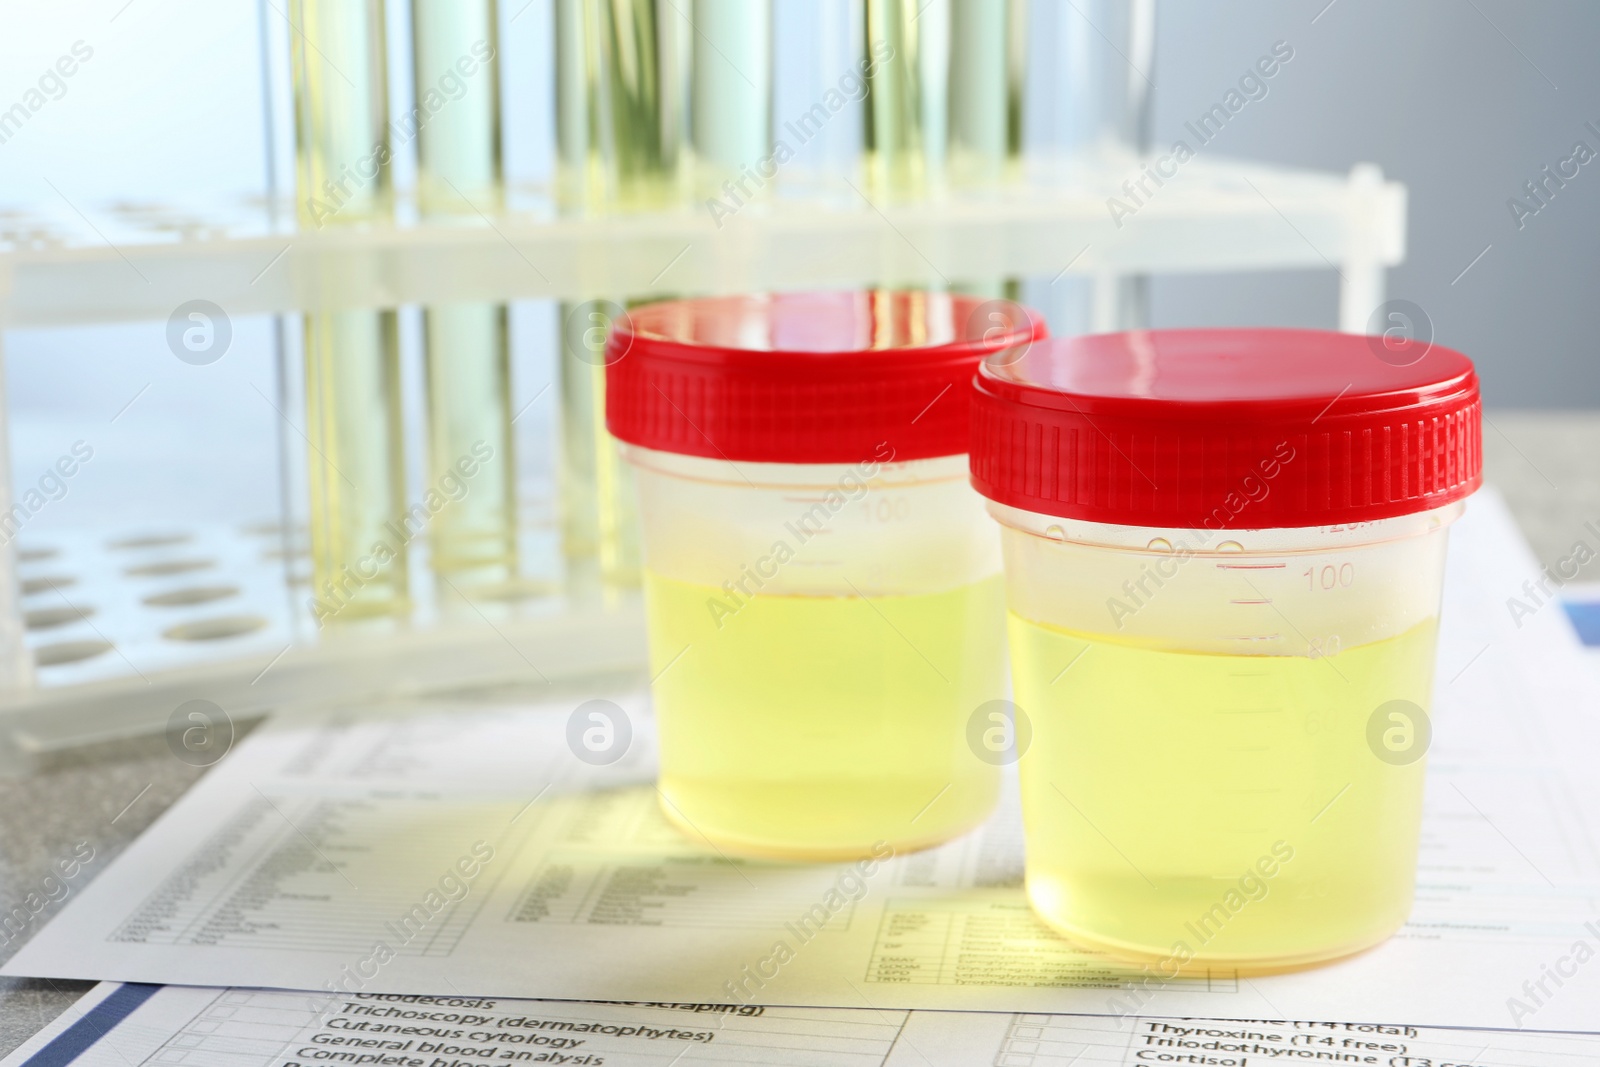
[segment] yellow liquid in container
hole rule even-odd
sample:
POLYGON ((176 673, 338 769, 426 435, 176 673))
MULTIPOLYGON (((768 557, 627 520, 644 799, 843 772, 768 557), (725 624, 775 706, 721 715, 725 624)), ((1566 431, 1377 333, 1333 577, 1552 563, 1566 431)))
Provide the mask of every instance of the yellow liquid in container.
POLYGON ((812 860, 866 856, 879 840, 902 852, 947 840, 984 820, 997 798, 998 770, 977 758, 967 746, 967 722, 978 705, 1004 695, 1003 586, 1000 576, 927 595, 858 597, 758 595, 739 604, 721 589, 664 578, 646 569, 645 588, 660 744, 663 811, 690 835, 731 852, 812 860))
POLYGON ((1396 636, 1320 658, 1205 654, 1119 644, 1034 623, 1012 614, 1010 626, 1017 703, 1031 719, 1033 737, 1020 762, 1026 824, 1028 894, 1039 915, 1074 940, 1150 963, 1153 974, 1170 977, 1221 964, 1245 973, 1289 969, 1350 954, 1384 939, 1403 923, 1411 905, 1425 760, 1396 766, 1369 748, 1369 721, 1380 706, 1397 699, 1429 708, 1437 625, 1432 619, 1396 636))

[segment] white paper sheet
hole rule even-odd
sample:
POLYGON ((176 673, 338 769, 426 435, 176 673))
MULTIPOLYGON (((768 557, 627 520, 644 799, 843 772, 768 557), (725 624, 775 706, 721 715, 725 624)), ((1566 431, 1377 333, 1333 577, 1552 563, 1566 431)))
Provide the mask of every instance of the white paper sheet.
POLYGON ((1014 804, 966 839, 885 863, 817 930, 800 920, 832 890, 852 888, 840 867, 731 861, 678 835, 659 815, 649 779, 648 725, 641 698, 625 699, 640 734, 628 759, 597 772, 569 754, 563 732, 575 698, 542 710, 463 706, 278 718, 256 733, 90 885, 4 968, 4 974, 191 984, 457 995, 1236 1018, 1297 1018, 1420 1025, 1600 1030, 1600 876, 1600 804, 1586 764, 1595 752, 1596 685, 1556 605, 1515 620, 1505 604, 1535 565, 1499 500, 1483 496, 1454 532, 1417 902, 1411 923, 1392 941, 1355 959, 1303 973, 1244 981, 1228 973, 1168 982, 1076 949, 1035 921, 1021 893, 1021 839, 1014 804))
POLYGON ((1528 1067, 1533 1064, 1582 1064, 1600 1060, 1600 1037, 1545 1033, 1335 1024, 1134 1018, 1119 1019, 1058 1015, 699 1005, 651 1005, 466 998, 409 998, 403 1001, 261 990, 123 986, 104 982, 3 1062, 0 1067, 307 1067, 328 1063, 358 1067, 494 1067, 515 1062, 587 1067, 694 1067, 698 1064, 762 1067, 1051 1067, 1192 1063, 1235 1065, 1310 1062, 1417 1067, 1528 1067))

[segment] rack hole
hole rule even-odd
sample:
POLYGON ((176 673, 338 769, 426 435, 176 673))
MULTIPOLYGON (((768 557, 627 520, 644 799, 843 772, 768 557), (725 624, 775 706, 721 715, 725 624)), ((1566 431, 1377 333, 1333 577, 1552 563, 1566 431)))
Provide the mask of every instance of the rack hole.
POLYGON ((56 589, 66 588, 76 584, 77 578, 66 575, 52 575, 25 579, 20 582, 20 589, 23 595, 32 595, 56 589))
POLYGON ((194 539, 193 534, 177 532, 133 536, 109 541, 107 547, 113 550, 135 550, 170 546, 187 543, 194 539))
POLYGON ((111 643, 103 640, 80 640, 54 643, 40 646, 34 652, 36 664, 41 667, 69 664, 86 660, 103 654, 113 647, 111 643))
POLYGON ((214 567, 216 561, 209 559, 184 559, 161 561, 128 567, 124 570, 124 574, 131 577, 152 577, 182 574, 214 567))
POLYGON ((52 607, 31 610, 24 613, 25 627, 29 630, 44 630, 56 628, 78 621, 94 614, 96 609, 89 607, 80 609, 72 607, 52 607))
POLYGON ((266 625, 266 619, 253 615, 234 615, 199 620, 174 626, 164 631, 162 636, 170 640, 195 642, 219 640, 247 634, 260 629, 266 625))
POLYGON ((181 607, 208 603, 238 595, 240 591, 239 587, 231 585, 212 585, 187 587, 150 595, 143 598, 143 603, 148 606, 159 607, 181 607))

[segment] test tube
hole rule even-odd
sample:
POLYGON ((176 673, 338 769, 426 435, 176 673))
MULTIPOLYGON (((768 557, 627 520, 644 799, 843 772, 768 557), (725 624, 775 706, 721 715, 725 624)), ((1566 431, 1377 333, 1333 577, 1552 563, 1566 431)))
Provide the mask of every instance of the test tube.
POLYGON ((772 36, 784 46, 772 50, 774 147, 781 143, 793 157, 785 166, 785 189, 810 198, 825 196, 846 202, 857 201, 857 191, 845 182, 855 183, 861 168, 864 85, 863 73, 865 21, 861 13, 861 0, 772 0, 772 36), (841 105, 847 99, 855 106, 841 105))
MULTIPOLYGON (((673 0, 555 0, 558 186, 565 212, 676 207, 685 190, 682 182, 689 24, 673 0)), ((626 303, 621 297, 564 303, 560 307, 559 373, 562 414, 561 492, 563 549, 574 584, 581 586, 598 576, 604 588, 633 587, 640 581, 632 477, 604 423, 604 333, 626 303)))
POLYGON ((416 125, 418 163, 417 184, 419 208, 425 216, 464 218, 493 212, 501 207, 503 174, 496 0, 412 0, 412 35, 416 114, 408 121, 416 125))
MULTIPOLYGON (((1024 127, 1029 168, 1049 181, 1076 167, 1110 167, 1118 176, 1135 168, 1138 155, 1148 149, 1154 70, 1155 0, 1078 0, 1070 5, 1036 4, 1028 37, 1035 61, 1030 72, 1024 127)), ((1142 328, 1148 323, 1148 280, 1142 276, 1103 274, 1090 279, 1068 278, 1051 285, 1041 302, 1056 333, 1097 332, 1142 328)))
MULTIPOLYGON (((479 591, 502 595, 516 592, 518 576, 515 469, 511 424, 509 331, 506 306, 489 302, 453 302, 424 308, 423 328, 428 420, 428 484, 453 496, 434 516, 430 528, 430 567, 463 596, 479 591)), ((496 0, 412 0, 413 62, 417 113, 418 205, 423 218, 446 218, 469 226, 498 211, 504 202, 496 0)))
MULTIPOLYGON (((586 213, 601 206, 607 185, 600 148, 601 52, 598 8, 588 0, 554 0, 557 147, 556 186, 559 207, 568 214, 586 213)), ((594 438, 598 415, 597 374, 579 351, 573 351, 571 322, 583 319, 585 309, 575 302, 562 302, 557 308, 557 361, 561 414, 560 462, 558 476, 562 549, 571 578, 596 567, 599 553, 599 493, 596 468, 599 449, 594 438)))
POLYGON ((1122 158, 1143 148, 1147 139, 1153 77, 1155 0, 1080 0, 1070 5, 1036 4, 1028 39, 1035 58, 1026 119, 1030 155, 1047 168, 1059 167, 1093 153, 1122 158))
POLYGON ((460 589, 464 596, 475 590, 510 594, 518 581, 515 468, 510 409, 510 359, 507 308, 491 303, 455 302, 424 309, 424 337, 427 390, 429 483, 453 497, 434 517, 430 528, 431 566, 435 572, 452 579, 458 574, 471 585, 460 589))
MULTIPOLYGON (((948 71, 948 176, 953 185, 971 186, 997 182, 1015 176, 1022 147, 1022 100, 1026 62, 1028 0, 950 0, 950 16, 948 71)), ((993 279, 964 282, 953 287, 959 291, 1017 302, 1022 299, 1020 279, 993 279)))
POLYGON ((598 133, 611 204, 622 209, 654 209, 676 206, 681 196, 688 40, 692 31, 674 0, 590 0, 597 7, 595 26, 599 36, 598 133))
POLYGON ((949 168, 952 180, 966 185, 1004 179, 1020 155, 1022 143, 1022 99, 1026 61, 1028 0, 950 0, 948 117, 949 123, 949 168))
POLYGON ((609 327, 616 305, 607 300, 562 306, 560 367, 562 464, 561 468, 562 538, 572 584, 581 591, 598 578, 603 589, 636 588, 641 578, 633 478, 604 422, 604 333, 609 327))
MULTIPOLYGON (((400 428, 398 329, 395 312, 364 310, 308 311, 304 322, 313 612, 319 625, 403 613, 409 609, 403 449, 400 428)), ((318 229, 369 222, 387 215, 392 207, 387 96, 386 39, 382 0, 351 0, 338 4, 291 0, 292 64, 295 100, 297 211, 301 227, 318 229)))
POLYGON ((690 133, 701 184, 711 190, 745 170, 755 172, 772 151, 772 9, 770 0, 693 0, 690 45, 690 133))
POLYGON ((872 192, 896 197, 921 195, 938 175, 942 138, 934 134, 942 128, 941 115, 931 113, 942 94, 939 79, 931 78, 927 53, 928 38, 942 16, 947 17, 949 0, 930 0, 922 11, 915 0, 864 0, 866 62, 869 66, 863 123, 863 135, 868 182, 872 192))
POLYGON ((410 606, 406 547, 410 539, 404 505, 404 475, 399 431, 400 416, 397 318, 393 312, 342 311, 308 313, 305 317, 306 386, 313 613, 319 625, 405 613, 410 606))
MULTIPOLYGON (((880 195, 915 197, 937 189, 947 181, 967 185, 1000 180, 1013 170, 1022 146, 1021 111, 1028 5, 1024 0, 865 0, 867 83, 864 138, 869 186, 880 195)), ((1014 281, 965 279, 951 286, 959 291, 1016 299, 1020 287, 1014 281)))
MULTIPOLYGON (((586 0, 553 0, 556 133, 556 194, 559 207, 569 215, 596 209, 603 197, 604 175, 600 153, 599 120, 600 42, 597 9, 586 0)), ((561 414, 557 485, 562 549, 570 576, 595 561, 598 550, 598 506, 594 472, 595 450, 586 429, 594 420, 591 374, 588 367, 568 354, 566 322, 580 312, 575 302, 562 302, 557 309, 557 368, 561 414)))
POLYGON ((590 0, 554 0, 554 62, 556 86, 556 187, 558 204, 567 212, 596 207, 602 199, 605 182, 600 150, 599 118, 600 40, 598 11, 590 0))
POLYGON ((342 3, 323 3, 318 0, 291 0, 292 62, 295 101, 297 203, 301 224, 319 229, 332 224, 359 222, 387 215, 392 206, 387 97, 386 41, 383 0, 348 0, 342 3))

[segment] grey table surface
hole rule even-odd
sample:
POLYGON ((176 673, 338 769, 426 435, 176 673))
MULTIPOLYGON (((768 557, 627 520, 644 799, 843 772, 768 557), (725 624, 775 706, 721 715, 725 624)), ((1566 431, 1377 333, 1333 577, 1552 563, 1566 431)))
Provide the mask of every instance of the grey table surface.
MULTIPOLYGON (((205 772, 176 759, 161 736, 83 748, 21 779, 0 780, 0 915, 18 905, 29 893, 40 891, 56 863, 82 841, 93 847, 95 856, 71 882, 75 893, 106 866, 205 772)), ((1549 565, 1570 554, 1576 541, 1595 539, 1583 529, 1586 520, 1600 520, 1600 473, 1593 459, 1600 455, 1600 412, 1492 412, 1485 418, 1486 477, 1506 498, 1541 560, 1549 565)), ((61 1013, 94 983, 0 978, 0 1054, 6 1054, 61 1013)), ((41 911, 10 943, 0 944, 0 960, 8 957, 72 898, 71 894, 41 911)), ((1600 580, 1600 558, 1585 565, 1577 580, 1600 580)))

